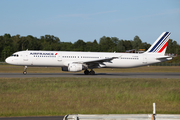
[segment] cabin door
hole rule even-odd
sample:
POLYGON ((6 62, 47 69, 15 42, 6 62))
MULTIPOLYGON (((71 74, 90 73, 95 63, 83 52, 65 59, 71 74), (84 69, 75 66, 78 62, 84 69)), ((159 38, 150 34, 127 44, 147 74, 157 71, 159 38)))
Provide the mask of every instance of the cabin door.
POLYGON ((143 63, 146 64, 147 64, 147 56, 145 55, 143 55, 143 63))
POLYGON ((57 60, 58 62, 62 62, 62 57, 60 53, 58 53, 57 56, 57 60))

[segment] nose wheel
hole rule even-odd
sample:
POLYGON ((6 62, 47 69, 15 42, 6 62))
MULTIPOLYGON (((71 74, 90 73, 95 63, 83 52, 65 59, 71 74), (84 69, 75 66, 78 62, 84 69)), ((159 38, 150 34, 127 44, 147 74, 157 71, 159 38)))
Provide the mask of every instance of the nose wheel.
POLYGON ((25 71, 22 73, 25 75, 28 73, 25 71))
POLYGON ((27 71, 27 66, 25 66, 24 69, 23 74, 26 75, 27 73, 26 69, 27 71))

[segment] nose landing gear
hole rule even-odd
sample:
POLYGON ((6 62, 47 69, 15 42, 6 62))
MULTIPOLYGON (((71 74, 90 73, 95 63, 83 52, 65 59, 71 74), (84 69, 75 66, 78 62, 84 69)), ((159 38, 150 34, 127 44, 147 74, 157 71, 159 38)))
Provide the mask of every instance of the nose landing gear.
POLYGON ((27 66, 25 66, 24 69, 23 74, 26 75, 27 73, 26 69, 27 71, 27 66))

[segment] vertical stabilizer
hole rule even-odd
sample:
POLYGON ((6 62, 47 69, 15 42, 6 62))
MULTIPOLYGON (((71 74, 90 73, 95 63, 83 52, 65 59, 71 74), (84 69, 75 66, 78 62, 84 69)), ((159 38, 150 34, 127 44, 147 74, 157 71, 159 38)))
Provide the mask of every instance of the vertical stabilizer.
POLYGON ((172 33, 169 32, 163 32, 159 37, 153 44, 145 53, 159 53, 160 55, 164 55, 168 44, 170 34, 172 33))

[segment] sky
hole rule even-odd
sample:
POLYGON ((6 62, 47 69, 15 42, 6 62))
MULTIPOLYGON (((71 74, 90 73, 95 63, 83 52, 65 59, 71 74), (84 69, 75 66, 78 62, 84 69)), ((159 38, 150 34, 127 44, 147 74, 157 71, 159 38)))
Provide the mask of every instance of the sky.
POLYGON ((127 40, 133 40, 136 35, 139 36, 142 41, 151 44, 159 37, 162 32, 171 32, 170 39, 177 41, 180 45, 180 0, 0 0, 0 35, 4 35, 6 33, 11 34, 11 36, 17 35, 24 36, 31 35, 38 38, 42 36, 49 35, 53 35, 59 38, 61 42, 71 42, 73 43, 80 39, 85 42, 90 41, 92 42, 96 39, 99 43, 99 39, 104 36, 111 37, 116 37, 120 39, 127 40))

